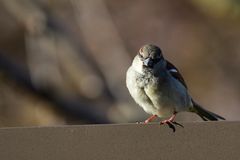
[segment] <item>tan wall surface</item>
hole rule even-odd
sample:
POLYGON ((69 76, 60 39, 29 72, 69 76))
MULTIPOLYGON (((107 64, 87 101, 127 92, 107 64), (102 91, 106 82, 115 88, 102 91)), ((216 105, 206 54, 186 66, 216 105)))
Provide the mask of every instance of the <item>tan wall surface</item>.
POLYGON ((231 160, 235 160, 240 159, 240 122, 198 122, 194 123, 183 123, 184 128, 177 127, 177 131, 174 133, 166 126, 161 126, 157 124, 143 125, 139 124, 103 125, 62 126, 56 127, 10 128, 0 129, 0 160, 7 160, 78 160, 82 159, 95 160, 132 160, 136 159, 141 160, 160 160, 165 159, 184 160, 188 160, 192 159, 197 160, 209 159, 214 160, 220 160, 224 159, 231 160))

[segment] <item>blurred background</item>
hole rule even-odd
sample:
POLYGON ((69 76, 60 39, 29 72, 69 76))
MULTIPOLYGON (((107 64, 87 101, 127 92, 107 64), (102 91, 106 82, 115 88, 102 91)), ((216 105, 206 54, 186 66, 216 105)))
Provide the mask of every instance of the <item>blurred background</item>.
MULTIPOLYGON (((152 43, 161 47, 166 58, 178 67, 183 75, 193 98, 206 108, 223 116, 228 120, 239 120, 240 109, 239 105, 240 97, 240 0, 147 0, 58 0, 1 0, 0 5, 0 112, 0 127, 15 126, 49 125, 99 123, 121 123, 143 121, 149 116, 135 103, 128 93, 125 83, 125 74, 133 58, 141 46, 147 43, 152 43)), ((201 120, 198 116, 190 113, 179 113, 176 119, 180 121, 197 121, 201 120)))

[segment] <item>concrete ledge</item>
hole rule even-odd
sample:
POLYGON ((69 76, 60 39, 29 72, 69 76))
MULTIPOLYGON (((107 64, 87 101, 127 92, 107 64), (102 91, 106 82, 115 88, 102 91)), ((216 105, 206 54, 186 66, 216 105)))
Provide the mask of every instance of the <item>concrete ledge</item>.
POLYGON ((185 128, 177 127, 177 131, 174 133, 166 126, 161 126, 157 124, 142 125, 132 124, 110 125, 93 125, 71 126, 47 127, 19 128, 10 128, 0 129, 0 159, 5 160, 92 160, 124 160, 128 159, 147 160, 163 160, 167 159, 182 160, 192 159, 197 160, 209 159, 214 160, 224 159, 229 160, 235 160, 240 158, 240 122, 198 122, 196 123, 183 123, 185 128))

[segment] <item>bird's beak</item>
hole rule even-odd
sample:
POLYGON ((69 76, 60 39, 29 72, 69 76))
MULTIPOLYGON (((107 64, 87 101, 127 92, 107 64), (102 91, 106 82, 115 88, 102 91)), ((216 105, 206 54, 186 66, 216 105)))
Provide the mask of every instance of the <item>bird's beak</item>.
POLYGON ((152 58, 148 58, 143 61, 143 65, 151 68, 153 67, 154 63, 152 58))

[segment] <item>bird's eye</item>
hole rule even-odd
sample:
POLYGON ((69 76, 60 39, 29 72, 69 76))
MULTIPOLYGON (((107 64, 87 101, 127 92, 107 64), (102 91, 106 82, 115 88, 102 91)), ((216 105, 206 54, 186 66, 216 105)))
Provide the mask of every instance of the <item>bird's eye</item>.
POLYGON ((155 59, 159 60, 158 61, 162 59, 163 58, 162 55, 158 55, 155 59))
POLYGON ((160 55, 159 53, 158 56, 157 54, 155 58, 157 59, 161 59, 162 57, 161 53, 160 55))
POLYGON ((143 55, 140 53, 138 53, 139 57, 142 59, 144 59, 143 55))
POLYGON ((149 56, 150 58, 150 55, 148 51, 144 51, 143 48, 141 48, 138 53, 139 53, 139 56, 144 59, 148 58, 149 56))
POLYGON ((141 59, 143 60, 147 58, 148 57, 145 57, 144 53, 140 52, 138 54, 141 59))
POLYGON ((160 55, 156 56, 154 59, 154 63, 158 63, 163 57, 160 55))
POLYGON ((161 60, 160 58, 156 58, 153 60, 155 65, 157 63, 161 60))

